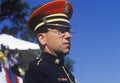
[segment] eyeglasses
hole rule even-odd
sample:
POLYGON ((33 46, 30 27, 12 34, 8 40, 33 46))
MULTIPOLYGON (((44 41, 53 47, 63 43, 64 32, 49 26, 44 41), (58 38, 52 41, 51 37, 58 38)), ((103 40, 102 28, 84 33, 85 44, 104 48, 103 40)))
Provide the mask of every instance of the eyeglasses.
POLYGON ((70 34, 74 33, 74 30, 72 28, 62 27, 51 27, 53 28, 48 28, 48 31, 52 31, 60 35, 64 35, 65 32, 69 32, 70 34))

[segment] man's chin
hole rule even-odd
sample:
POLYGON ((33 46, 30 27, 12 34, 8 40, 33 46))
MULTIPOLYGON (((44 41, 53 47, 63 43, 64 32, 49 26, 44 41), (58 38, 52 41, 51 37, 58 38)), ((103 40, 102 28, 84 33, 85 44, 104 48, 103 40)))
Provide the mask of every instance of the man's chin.
POLYGON ((69 54, 70 50, 71 49, 67 49, 65 50, 64 51, 65 56, 66 55, 69 54))

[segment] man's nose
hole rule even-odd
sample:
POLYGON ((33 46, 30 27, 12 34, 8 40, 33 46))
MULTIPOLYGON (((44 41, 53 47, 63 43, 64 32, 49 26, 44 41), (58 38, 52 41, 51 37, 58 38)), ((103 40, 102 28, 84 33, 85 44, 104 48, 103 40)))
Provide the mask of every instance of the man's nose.
POLYGON ((70 32, 65 32, 64 34, 65 38, 71 38, 72 36, 70 32))

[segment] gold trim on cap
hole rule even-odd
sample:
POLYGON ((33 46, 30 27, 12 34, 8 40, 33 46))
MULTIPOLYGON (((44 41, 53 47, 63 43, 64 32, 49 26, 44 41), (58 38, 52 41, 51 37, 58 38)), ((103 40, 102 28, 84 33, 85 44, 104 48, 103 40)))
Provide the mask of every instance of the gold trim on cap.
MULTIPOLYGON (((62 18, 55 18, 53 19, 47 20, 46 22, 48 23, 57 21, 61 21, 69 23, 69 20, 62 18)), ((38 24, 34 29, 35 32, 39 27, 40 27, 46 23, 42 22, 38 24)))
POLYGON ((63 16, 68 18, 69 17, 65 14, 61 13, 56 13, 58 14, 52 14, 45 17, 46 18, 57 16, 63 16))

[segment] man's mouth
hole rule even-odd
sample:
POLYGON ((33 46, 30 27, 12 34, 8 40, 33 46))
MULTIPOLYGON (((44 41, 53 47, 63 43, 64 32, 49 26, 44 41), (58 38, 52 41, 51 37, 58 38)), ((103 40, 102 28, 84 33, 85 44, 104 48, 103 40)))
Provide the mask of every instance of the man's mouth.
POLYGON ((67 45, 65 46, 70 47, 70 43, 68 42, 64 43, 64 45, 67 45))

